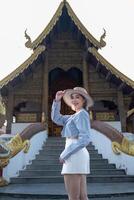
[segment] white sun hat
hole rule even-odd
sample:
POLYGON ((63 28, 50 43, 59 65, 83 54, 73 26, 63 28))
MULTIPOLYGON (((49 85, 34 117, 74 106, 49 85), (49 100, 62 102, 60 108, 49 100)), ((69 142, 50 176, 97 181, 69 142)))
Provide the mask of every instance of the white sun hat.
POLYGON ((92 107, 94 103, 92 98, 91 97, 84 88, 80 87, 76 87, 72 89, 69 89, 65 90, 65 94, 63 95, 63 99, 68 106, 72 106, 71 95, 74 94, 79 94, 83 96, 86 100, 86 108, 88 111, 88 108, 92 107))

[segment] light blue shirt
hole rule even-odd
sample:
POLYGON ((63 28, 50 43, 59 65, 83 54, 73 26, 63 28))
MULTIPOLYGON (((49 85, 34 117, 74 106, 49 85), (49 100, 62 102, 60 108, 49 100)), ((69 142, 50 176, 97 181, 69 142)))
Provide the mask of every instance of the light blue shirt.
POLYGON ((90 121, 89 115, 87 111, 83 108, 78 112, 72 115, 63 115, 60 113, 61 105, 61 101, 56 101, 54 100, 52 105, 52 109, 51 116, 52 120, 58 125, 63 126, 62 132, 61 133, 62 137, 78 137, 78 138, 77 142, 70 145, 61 153, 60 158, 65 160, 71 156, 73 154, 82 148, 87 146, 91 140, 90 137, 91 130, 90 121))

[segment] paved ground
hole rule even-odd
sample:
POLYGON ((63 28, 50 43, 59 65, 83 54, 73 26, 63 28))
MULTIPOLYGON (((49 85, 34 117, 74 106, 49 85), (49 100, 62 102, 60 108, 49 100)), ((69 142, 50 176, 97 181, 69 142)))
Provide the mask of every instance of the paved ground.
MULTIPOLYGON (((34 199, 32 200, 39 199, 37 200, 44 199, 56 199, 56 196, 59 200, 61 197, 61 200, 66 199, 67 195, 65 190, 64 188, 64 184, 60 183, 56 184, 27 184, 27 188, 25 184, 12 184, 7 187, 4 187, 0 188, 0 200, 11 200, 18 199, 16 200, 30 199, 34 199), (14 199, 13 197, 11 198, 12 193, 14 195, 14 199), (22 198, 20 199, 20 193, 22 198), (2 195, 6 195, 3 198, 2 195)), ((90 199, 97 200, 105 200, 109 199, 114 200, 129 200, 133 199, 134 200, 134 183, 92 183, 88 185, 88 192, 90 199)))
MULTIPOLYGON (((88 200, 134 200, 134 196, 130 197, 126 197, 128 196, 124 197, 116 197, 102 198, 91 198, 88 200)), ((0 200, 43 200, 43 199, 35 198, 37 199, 33 198, 35 199, 31 198, 30 199, 28 198, 21 198, 17 199, 19 198, 5 197, 1 198, 0 196, 0 200)), ((46 200, 58 200, 56 199, 44 199, 46 200)), ((66 199, 57 199, 60 200, 68 200, 66 199)))
MULTIPOLYGON (((10 184, 9 186, 0 188, 0 193, 7 193, 24 194, 47 194, 62 195, 66 194, 65 187, 64 189, 64 184, 60 183, 50 184, 45 184, 41 183, 43 184, 27 184, 27 186, 26 188, 26 184, 10 184)), ((134 183, 130 183, 124 182, 126 183, 94 183, 88 184, 88 194, 118 194, 129 193, 133 193, 134 195, 134 183)))

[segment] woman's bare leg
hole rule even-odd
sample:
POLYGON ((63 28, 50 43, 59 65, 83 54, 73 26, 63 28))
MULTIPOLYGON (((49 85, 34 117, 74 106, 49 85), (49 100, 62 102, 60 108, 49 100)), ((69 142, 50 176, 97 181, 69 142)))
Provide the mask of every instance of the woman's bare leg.
POLYGON ((81 179, 81 175, 77 174, 66 174, 68 175, 64 175, 64 177, 65 187, 68 194, 69 200, 80 200, 80 187, 81 179))
POLYGON ((81 175, 80 189, 80 200, 88 200, 87 191, 87 184, 86 175, 81 175))

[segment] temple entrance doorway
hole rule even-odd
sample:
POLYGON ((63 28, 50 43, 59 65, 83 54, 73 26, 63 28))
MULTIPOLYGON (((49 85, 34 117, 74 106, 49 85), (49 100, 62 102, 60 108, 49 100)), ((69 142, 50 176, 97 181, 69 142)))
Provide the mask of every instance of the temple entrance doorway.
MULTIPOLYGON (((57 126, 56 124, 52 122, 51 117, 51 108, 53 100, 57 91, 62 90, 73 88, 77 86, 82 86, 83 84, 82 77, 82 73, 79 69, 75 68, 72 68, 67 71, 62 70, 64 69, 58 68, 53 69, 55 70, 50 71, 49 76, 49 95, 48 104, 49 102, 48 109, 48 124, 49 136, 60 136, 60 133, 62 128, 61 126, 57 126)), ((73 112, 70 107, 69 107, 65 104, 63 100, 61 102, 61 114, 73 114, 73 112)))

